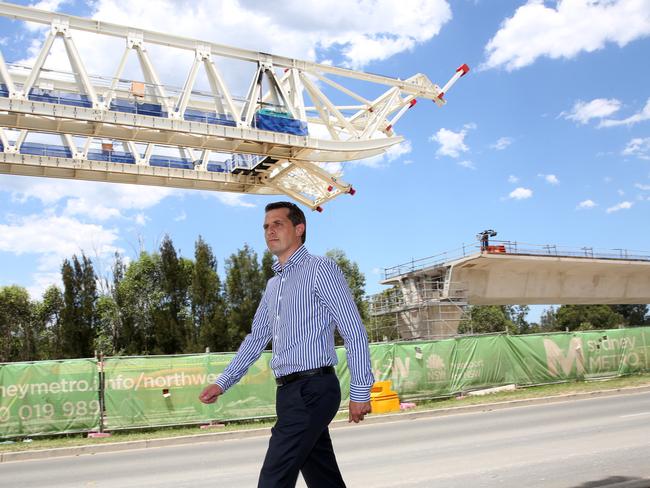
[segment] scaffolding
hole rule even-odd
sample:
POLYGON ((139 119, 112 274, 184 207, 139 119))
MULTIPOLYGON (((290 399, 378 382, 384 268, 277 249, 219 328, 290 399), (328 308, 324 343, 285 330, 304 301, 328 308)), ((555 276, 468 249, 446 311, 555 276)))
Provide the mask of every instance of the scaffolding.
POLYGON ((404 340, 441 339, 457 336, 460 322, 466 318, 468 311, 468 289, 465 284, 445 281, 444 276, 422 276, 411 281, 368 297, 370 319, 368 328, 371 341, 375 342, 399 339, 404 340))

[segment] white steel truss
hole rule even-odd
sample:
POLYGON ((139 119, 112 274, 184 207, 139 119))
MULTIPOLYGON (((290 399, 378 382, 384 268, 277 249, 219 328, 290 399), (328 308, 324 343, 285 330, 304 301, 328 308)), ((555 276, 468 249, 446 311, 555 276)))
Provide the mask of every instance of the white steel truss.
POLYGON ((0 139, 3 149, 0 172, 115 181, 231 191, 288 195, 313 209, 341 193, 354 193, 352 187, 324 169, 319 163, 351 161, 379 155, 404 139, 394 133, 394 126, 418 98, 428 98, 442 107, 446 91, 470 69, 464 64, 442 89, 421 74, 402 80, 175 36, 0 2, 0 16, 49 25, 50 31, 32 67, 7 64, 0 51, 0 127, 21 130, 19 138, 11 142, 0 128, 0 139), (113 76, 109 79, 88 73, 73 37, 79 32, 124 39, 125 48, 113 76), (194 58, 182 89, 163 85, 155 67, 157 60, 148 53, 149 46, 161 46, 189 52, 194 58), (254 75, 245 99, 236 97, 216 64, 229 60, 253 63, 254 75), (19 149, 28 131, 61 134, 67 150, 55 156, 27 154, 19 149), (161 168, 148 164, 156 146, 176 146, 186 161, 196 162, 191 169, 166 168, 175 174, 157 178, 161 168), (134 164, 88 159, 88 147, 99 138, 124 146, 133 157, 134 164), (256 156, 242 172, 222 174, 209 171, 209 161, 214 152, 256 156), (44 69, 45 62, 58 38, 62 40, 73 72, 60 74, 44 69), (388 87, 387 91, 371 100, 342 84, 347 80, 353 83, 388 87), (145 80, 126 80, 122 78, 129 55, 134 50, 145 80), (203 65, 211 93, 205 94, 195 89, 198 72, 203 65), (76 148, 72 136, 86 138, 84 149, 76 148), (147 144, 144 153, 136 151, 135 144, 147 144), (77 165, 80 171, 67 171, 77 165), (328 135, 316 137, 308 133, 328 135))

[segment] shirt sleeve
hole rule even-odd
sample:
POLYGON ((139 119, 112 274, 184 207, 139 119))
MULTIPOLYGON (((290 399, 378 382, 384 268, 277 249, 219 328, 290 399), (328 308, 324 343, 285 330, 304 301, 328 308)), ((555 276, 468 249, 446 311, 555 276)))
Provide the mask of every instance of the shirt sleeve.
POLYGON ((374 382, 371 366, 367 334, 346 280, 341 270, 336 263, 326 258, 319 267, 315 282, 316 294, 333 318, 344 341, 347 354, 347 360, 350 373, 350 400, 358 402, 367 402, 370 398, 370 390, 374 382))
POLYGON ((271 339, 272 335, 265 292, 259 304, 252 323, 251 333, 246 336, 239 348, 235 356, 215 382, 224 392, 239 381, 246 373, 249 368, 260 356, 262 352, 271 339))

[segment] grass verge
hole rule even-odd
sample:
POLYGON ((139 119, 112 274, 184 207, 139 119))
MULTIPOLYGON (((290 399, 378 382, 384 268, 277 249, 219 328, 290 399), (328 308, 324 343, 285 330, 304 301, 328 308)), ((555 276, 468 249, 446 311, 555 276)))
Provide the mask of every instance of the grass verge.
MULTIPOLYGON (((206 430, 196 426, 172 427, 126 431, 113 431, 111 437, 103 438, 87 438, 85 434, 73 434, 12 440, 7 443, 0 443, 0 452, 10 452, 41 449, 46 449, 151 439, 202 434, 213 432, 226 432, 268 427, 272 426, 275 421, 268 419, 247 421, 229 422, 222 427, 206 430)), ((606 390, 646 386, 650 386, 650 373, 602 380, 565 383, 522 388, 512 391, 501 392, 482 396, 471 396, 419 401, 415 402, 417 406, 409 411, 417 411, 441 409, 471 405, 477 405, 490 403, 584 393, 606 390)), ((347 419, 347 412, 337 414, 336 419, 347 419)))

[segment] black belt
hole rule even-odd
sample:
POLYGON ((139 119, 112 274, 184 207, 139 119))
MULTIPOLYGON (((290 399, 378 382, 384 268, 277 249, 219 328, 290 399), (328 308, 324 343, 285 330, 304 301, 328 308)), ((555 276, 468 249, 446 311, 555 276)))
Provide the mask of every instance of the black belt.
POLYGON ((303 371, 296 372, 283 376, 279 377, 275 379, 277 385, 282 386, 292 382, 301 378, 321 375, 330 374, 335 374, 335 368, 332 366, 327 366, 303 371))

